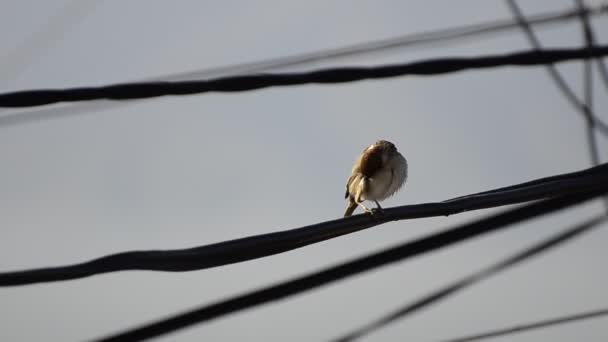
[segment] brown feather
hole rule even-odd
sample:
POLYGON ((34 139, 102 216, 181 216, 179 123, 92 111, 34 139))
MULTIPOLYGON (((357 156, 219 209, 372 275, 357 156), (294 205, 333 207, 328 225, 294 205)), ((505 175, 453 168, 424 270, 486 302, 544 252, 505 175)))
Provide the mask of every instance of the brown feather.
POLYGON ((372 177, 382 166, 382 157, 383 149, 376 145, 374 145, 369 148, 365 150, 362 156, 360 166, 360 173, 367 177, 372 177))

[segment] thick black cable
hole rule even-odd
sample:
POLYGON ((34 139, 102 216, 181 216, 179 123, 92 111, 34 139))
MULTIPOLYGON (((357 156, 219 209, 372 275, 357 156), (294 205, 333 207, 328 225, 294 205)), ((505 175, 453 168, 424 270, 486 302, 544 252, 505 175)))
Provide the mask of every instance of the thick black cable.
MULTIPOLYGON (((552 63, 547 63, 546 67, 547 71, 554 82, 567 100, 588 122, 592 122, 604 135, 608 135, 608 125, 595 115, 587 105, 579 100, 574 92, 556 68, 552 63)), ((541 51, 543 50, 542 44, 528 23, 523 13, 517 4, 516 0, 506 0, 508 6, 516 19, 520 24, 530 43, 536 50, 541 51)), ((586 48, 590 54, 593 49, 586 48)))
MULTIPOLYGON (((402 48, 409 48, 443 42, 453 42, 457 40, 504 32, 520 25, 512 19, 501 20, 431 31, 408 34, 390 38, 371 41, 341 47, 294 55, 200 70, 172 74, 145 79, 140 81, 179 81, 197 79, 207 79, 264 72, 334 59, 365 54, 384 52, 389 49, 402 48)), ((112 108, 134 102, 106 101, 97 101, 93 102, 73 102, 63 106, 39 108, 32 110, 4 113, 0 112, 0 126, 16 125, 39 120, 65 117, 85 114, 95 111, 112 108)), ((528 17, 528 23, 537 27, 561 23, 567 20, 575 19, 582 13, 592 16, 603 14, 608 10, 608 5, 593 8, 573 9, 563 11, 549 12, 528 17)))
MULTIPOLYGON (((170 95, 186 95, 210 92, 239 92, 277 86, 299 85, 312 83, 329 84, 350 82, 368 79, 378 79, 409 75, 436 75, 472 69, 480 69, 507 66, 526 66, 560 62, 608 55, 608 46, 596 46, 590 52, 587 48, 539 50, 477 57, 460 57, 425 60, 411 63, 387 65, 372 67, 353 67, 333 68, 307 72, 278 74, 264 74, 229 77, 209 80, 170 82, 150 82, 118 84, 106 86, 62 89, 30 90, 0 94, 0 107, 22 107, 37 106, 55 103, 104 99, 121 100, 138 99, 170 95)), ((608 125, 605 130, 608 134, 608 125)))
POLYGON ((443 202, 448 202, 459 201, 466 198, 469 199, 495 193, 507 194, 510 192, 517 192, 526 188, 530 189, 540 185, 548 186, 551 184, 560 184, 561 182, 570 180, 577 177, 582 177, 588 175, 588 170, 595 170, 593 169, 585 169, 580 171, 556 175, 555 176, 545 177, 518 184, 487 191, 479 192, 474 194, 456 197, 443 202))
POLYGON ((0 286, 13 286, 76 279, 110 272, 130 270, 148 270, 176 272, 198 270, 251 260, 288 251, 379 225, 391 221, 449 215, 468 211, 531 201, 590 190, 608 181, 608 163, 581 171, 544 178, 524 183, 518 187, 512 186, 494 190, 481 195, 462 196, 457 199, 443 202, 411 205, 385 209, 383 215, 375 217, 364 214, 316 224, 294 229, 249 237, 187 249, 158 251, 134 251, 115 254, 74 265, 8 272, 0 273, 0 286))
POLYGON ((522 324, 510 327, 472 335, 441 341, 444 342, 470 342, 482 340, 490 338, 500 337, 525 332, 538 329, 580 321, 604 316, 608 316, 608 308, 603 308, 605 309, 596 310, 549 319, 530 323, 522 324))
POLYGON ((467 276, 418 299, 374 321, 352 331, 332 341, 337 342, 346 342, 353 341, 389 324, 397 320, 405 317, 431 305, 475 284, 521 263, 561 245, 582 234, 588 232, 597 227, 608 219, 607 215, 602 215, 588 220, 540 242, 491 266, 467 276))
POLYGON ((96 340, 100 342, 121 341, 139 341, 163 335, 196 324, 206 322, 233 313, 278 300, 323 286, 373 269, 420 255, 489 233, 494 232, 516 223, 582 203, 608 192, 608 182, 598 184, 595 190, 574 195, 565 196, 533 203, 528 205, 451 229, 409 242, 363 257, 316 272, 253 291, 169 317, 164 319, 96 340))

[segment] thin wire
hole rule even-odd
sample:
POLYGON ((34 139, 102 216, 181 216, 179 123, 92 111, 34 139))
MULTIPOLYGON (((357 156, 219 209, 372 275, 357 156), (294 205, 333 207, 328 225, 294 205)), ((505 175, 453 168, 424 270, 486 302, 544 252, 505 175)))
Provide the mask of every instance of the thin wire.
POLYGON ((491 338, 500 337, 525 332, 538 329, 580 321, 604 316, 608 316, 608 308, 569 315, 568 315, 535 322, 523 324, 497 330, 447 340, 443 340, 442 342, 471 342, 491 338))
MULTIPOLYGON (((587 108, 589 108, 590 113, 594 113, 593 94, 593 61, 588 59, 584 61, 583 70, 583 83, 584 103, 587 108)), ((586 133, 591 164, 595 166, 599 164, 600 162, 599 150, 597 138, 595 134, 595 122, 592 120, 587 120, 586 129, 586 133)), ((588 40, 586 44, 590 44, 588 40)), ((591 49, 591 45, 587 45, 589 46, 591 49)))
POLYGON ((430 305, 445 299, 448 297, 477 283, 485 280, 510 268, 561 245, 582 234, 587 233, 598 227, 608 219, 604 214, 600 216, 590 219, 542 241, 491 266, 471 274, 418 299, 378 319, 359 328, 355 329, 339 338, 332 340, 334 342, 348 342, 356 340, 397 320, 402 319, 430 305))
MULTIPOLYGON (((347 57, 359 56, 371 53, 383 52, 387 50, 437 43, 481 36, 493 33, 497 33, 516 28, 520 24, 510 18, 496 21, 480 23, 431 31, 422 32, 355 44, 336 48, 247 63, 162 76, 155 79, 174 81, 190 79, 197 79, 215 77, 224 77, 285 68, 299 66, 312 63, 347 57)), ((591 16, 602 14, 608 10, 608 4, 590 8, 584 7, 535 15, 528 18, 528 23, 540 27, 577 18, 582 12, 591 16)))
POLYGON ((561 197, 537 202, 445 231, 431 235, 425 238, 404 243, 388 249, 316 272, 305 275, 229 298, 224 300, 121 332, 96 340, 102 342, 119 341, 123 342, 143 340, 164 335, 189 326, 205 322, 246 309, 282 299, 326 285, 337 281, 393 263, 401 261, 433 251, 488 233, 497 231, 509 226, 535 217, 564 209, 587 201, 608 192, 608 181, 597 186, 595 190, 577 195, 561 197))
POLYGON ((248 237, 189 249, 157 251, 134 251, 115 254, 103 257, 87 262, 73 265, 0 273, 0 286, 13 286, 76 279, 104 273, 128 270, 148 270, 176 272, 198 270, 251 260, 284 252, 379 225, 391 221, 436 216, 445 216, 462 212, 561 196, 594 189, 608 181, 608 163, 603 165, 577 172, 539 179, 514 186, 488 191, 438 203, 411 205, 385 209, 383 216, 358 215, 290 230, 248 237))
MULTIPOLYGON (((546 67, 549 74, 564 96, 572 106, 580 112, 587 121, 592 123, 602 130, 605 130, 606 124, 604 123, 592 113, 591 109, 577 98, 574 92, 568 85, 554 65, 548 64, 546 67)), ((531 45, 537 50, 541 50, 542 46, 539 40, 526 20, 521 10, 515 0, 506 0, 507 3, 511 11, 524 31, 531 45)))
MULTIPOLYGON (((583 91, 585 104, 590 110, 590 112, 594 112, 593 95, 593 62, 590 58, 584 61, 583 80, 583 91)), ((593 121, 587 121, 586 132, 590 157, 592 165, 598 165, 601 161, 597 138, 595 134, 595 126, 593 121)), ((594 32, 591 27, 588 17, 581 11, 581 21, 584 40, 587 48, 591 49, 595 44, 594 32)), ((584 8, 584 4, 582 0, 575 0, 575 3, 579 10, 584 8)), ((608 197, 604 197, 603 202, 606 212, 608 212, 608 197)), ((598 59, 598 70, 603 66, 601 59, 598 59)))
MULTIPOLYGON (((584 10, 587 8, 582 0, 575 0, 576 6, 582 21, 585 34, 585 38, 588 42, 588 44, 593 46, 597 44, 597 41, 589 17, 584 10)), ((602 58, 596 58, 597 66, 599 71, 600 77, 608 92, 608 68, 602 58)))
POLYGON ((600 76, 601 79, 606 89, 607 92, 608 90, 608 68, 603 58, 597 58, 597 63, 600 76))
MULTIPOLYGON (((585 105, 593 112, 593 67, 592 60, 587 59, 584 63, 583 89, 585 105)), ((589 121, 587 126, 590 154, 592 165, 598 165, 600 162, 597 139, 594 134, 594 125, 593 121, 589 121)), ((594 36, 587 17, 581 12, 581 19, 583 35, 586 46, 590 49, 594 46, 594 36)), ((580 8, 584 8, 583 0, 575 0, 576 5, 580 8)))

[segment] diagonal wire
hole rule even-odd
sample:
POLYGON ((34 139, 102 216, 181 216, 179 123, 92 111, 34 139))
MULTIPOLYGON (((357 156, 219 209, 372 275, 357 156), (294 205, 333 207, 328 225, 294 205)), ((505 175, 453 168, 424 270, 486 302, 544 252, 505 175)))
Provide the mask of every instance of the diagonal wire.
POLYGON ((121 341, 119 342, 140 341, 159 336, 250 308, 289 297, 304 292, 380 267, 427 253, 476 237, 503 229, 508 226, 542 215, 561 210, 587 201, 608 192, 608 183, 598 184, 595 190, 577 195, 567 196, 537 202, 496 215, 491 216, 416 240, 408 242, 316 272, 295 278, 229 298, 163 319, 98 339, 99 342, 121 341))
MULTIPOLYGON (((593 95, 593 60, 589 59, 585 59, 583 67, 583 86, 584 102, 586 107, 589 108, 590 112, 594 112, 593 95)), ((598 143, 595 133, 595 123, 588 119, 586 127, 586 134, 588 142, 588 146, 592 165, 597 165, 600 163, 600 159, 598 143)), ((594 45, 594 34, 589 22, 588 17, 581 11, 581 21, 584 40, 586 46, 590 51, 594 45)), ((582 0, 575 0, 576 6, 580 9, 584 9, 584 5, 582 0)), ((608 211, 608 197, 604 197, 603 202, 606 210, 608 211)), ((604 65, 600 61, 597 66, 604 65)))
MULTIPOLYGON (((587 44, 593 46, 597 44, 595 34, 592 28, 586 6, 582 0, 575 0, 576 7, 579 12, 583 26, 585 37, 587 44)), ((600 76, 607 91, 608 89, 608 68, 605 62, 602 58, 597 58, 596 60, 600 76)))
MULTIPOLYGON (((289 56, 247 63, 168 75, 163 76, 156 79, 177 81, 177 80, 232 76, 236 75, 297 66, 340 58, 358 56, 372 53, 383 52, 387 50, 444 42, 452 42, 456 40, 475 37, 492 33, 497 33, 515 28, 520 24, 516 21, 506 19, 496 21, 480 23, 431 31, 420 32, 355 44, 329 49, 289 56)), ((587 7, 544 13, 528 17, 528 24, 539 27, 550 24, 556 24, 566 20, 572 20, 582 14, 592 16, 602 14, 608 10, 608 4, 592 8, 587 7)))
POLYGON ((403 206, 394 208, 387 208, 382 216, 372 217, 363 214, 289 230, 247 237, 188 249, 156 251, 133 251, 114 254, 78 264, 63 266, 0 273, 0 286, 14 286, 75 279, 111 272, 130 270, 147 270, 179 272, 205 269, 254 259, 281 253, 376 226, 391 221, 436 216, 445 216, 467 211, 573 194, 578 192, 591 190, 608 181, 608 163, 581 171, 539 179, 517 185, 466 196, 442 202, 403 206))
MULTIPOLYGON (((583 82, 584 102, 586 107, 592 112, 594 107, 593 100, 593 62, 590 60, 585 60, 583 67, 583 82)), ((599 150, 597 138, 595 134, 595 124, 593 120, 588 120, 586 127, 586 134, 588 142, 588 146, 591 163, 593 165, 598 165, 600 162, 599 150)))
POLYGON ((588 220, 540 242, 487 268, 483 269, 441 288, 406 305, 376 320, 350 332, 336 339, 332 340, 334 342, 350 342, 362 337, 395 321, 403 318, 420 310, 447 298, 452 295, 473 285, 510 268, 561 245, 582 234, 590 232, 593 229, 598 227, 608 219, 606 215, 602 215, 588 220))
MULTIPOLYGON (((587 121, 592 123, 602 130, 605 130, 606 124, 594 115, 588 106, 580 101, 559 72, 554 65, 548 64, 546 67, 549 74, 564 96, 572 106, 580 112, 587 121)), ((532 46, 537 50, 541 50, 542 46, 539 40, 526 20, 521 10, 515 0, 506 0, 507 3, 512 13, 520 24, 532 46)))
MULTIPOLYGON (((423 46, 430 43, 453 42, 457 40, 504 32, 518 26, 517 22, 510 19, 491 22, 480 23, 458 27, 403 35, 390 38, 366 42, 330 49, 252 62, 166 75, 148 79, 141 81, 176 81, 190 79, 205 79, 255 73, 308 64, 315 62, 380 52, 397 48, 411 48, 417 46, 423 46)), ((114 108, 128 104, 133 104, 133 102, 100 101, 85 103, 71 103, 64 106, 39 109, 0 114, 13 118, 12 123, 24 123, 49 118, 58 118, 84 114, 88 112, 114 108)), ((577 18, 582 11, 590 16, 604 14, 608 8, 608 4, 591 8, 575 9, 545 13, 528 17, 528 23, 537 27, 558 23, 577 18)))
POLYGON ((500 337, 525 332, 538 329, 580 321, 599 317, 608 316, 608 308, 590 311, 553 318, 535 322, 522 324, 510 327, 476 334, 462 337, 445 340, 440 342, 472 342, 491 338, 500 337))
MULTIPOLYGON (((583 91, 584 103, 591 113, 594 113, 593 96, 593 60, 587 58, 583 63, 583 91)), ((595 123, 591 120, 587 120, 587 134, 590 157, 592 165, 598 165, 600 161, 598 147, 598 143, 594 133, 595 123)), ((585 44, 588 49, 592 49, 594 44, 593 45, 592 33, 585 14, 581 14, 581 20, 585 44)), ((575 0, 579 6, 582 6, 582 0, 575 0)))

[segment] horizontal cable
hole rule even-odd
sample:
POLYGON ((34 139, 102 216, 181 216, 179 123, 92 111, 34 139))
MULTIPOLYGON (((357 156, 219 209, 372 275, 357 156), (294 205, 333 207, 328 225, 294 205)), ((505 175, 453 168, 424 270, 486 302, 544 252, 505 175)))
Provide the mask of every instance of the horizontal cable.
POLYGON ((130 251, 106 256, 83 263, 72 265, 0 273, 0 286, 13 286, 76 279, 110 272, 130 270, 147 270, 176 272, 198 270, 246 261, 285 252, 372 227, 391 221, 449 215, 468 211, 519 203, 589 190, 608 181, 608 163, 596 167, 572 173, 559 175, 524 183, 519 186, 511 186, 478 195, 465 196, 443 202, 409 205, 385 209, 382 216, 372 216, 365 214, 329 221, 289 230, 247 237, 188 249, 157 251, 130 251))
POLYGON ((548 319, 531 323, 522 324, 511 327, 501 329, 463 337, 446 340, 441 341, 444 342, 471 342, 491 338, 505 336, 553 326, 585 320, 604 316, 608 316, 608 308, 598 310, 590 311, 571 315, 548 319))
POLYGON ((410 303, 364 326, 333 340, 335 342, 346 342, 353 341, 364 336, 397 320, 401 319, 430 305, 445 299, 454 294, 477 283, 506 270, 511 267, 521 263, 561 245, 580 235, 598 227, 608 219, 607 215, 600 215, 600 216, 590 219, 540 242, 487 268, 483 269, 441 288, 410 303))
MULTIPOLYGON (((550 186, 555 185, 559 187, 562 184, 575 178, 584 177, 591 174, 589 173, 602 172, 603 168, 594 168, 586 169, 580 171, 556 175, 542 178, 510 186, 503 187, 492 190, 480 192, 474 194, 456 197, 445 201, 443 203, 457 202, 462 200, 483 197, 490 194, 500 194, 504 195, 515 194, 524 189, 534 189, 540 186, 550 186)), ((606 171, 608 171, 607 167, 606 171)))
MULTIPOLYGON (((511 19, 500 20, 431 31, 421 32, 359 43, 351 45, 311 52, 250 62, 171 74, 140 80, 138 82, 155 81, 176 81, 198 79, 206 79, 264 72, 290 67, 300 66, 312 63, 367 54, 384 52, 389 49, 408 48, 410 52, 412 48, 443 42, 454 42, 461 39, 476 38, 504 32, 518 27, 519 23, 511 19)), ((39 120, 80 115, 100 110, 108 109, 134 102, 106 101, 97 101, 93 102, 74 102, 61 106, 38 108, 34 110, 0 113, 0 126, 15 125, 39 120)), ((539 14, 528 17, 529 23, 535 27, 542 27, 562 23, 567 20, 576 19, 582 13, 593 16, 606 14, 608 5, 604 5, 591 8, 587 7, 539 14)))
POLYGON ((504 66, 526 66, 560 62, 608 55, 608 46, 597 46, 590 50, 586 48, 562 49, 548 49, 540 51, 528 51, 477 57, 459 57, 425 60, 411 63, 387 65, 372 67, 353 67, 333 68, 307 72, 278 74, 262 74, 230 77, 208 80, 169 82, 148 82, 117 84, 108 86, 41 90, 27 90, 0 94, 0 107, 20 107, 37 106, 55 103, 104 99, 121 100, 138 99, 170 95, 186 95, 210 92, 239 92, 277 86, 284 86, 317 83, 323 84, 340 83, 369 79, 377 79, 409 75, 436 75, 471 69, 479 69, 504 66))
POLYGON ((139 341, 163 335, 193 325, 209 321, 233 313, 292 296, 304 292, 368 271, 393 263, 404 260, 446 247, 476 237, 503 229, 508 226, 539 216, 564 209, 600 196, 608 191, 608 182, 604 182, 597 185, 592 191, 550 199, 532 203, 519 208, 485 218, 425 237, 390 248, 344 263, 273 285, 239 295, 164 319, 96 340, 100 342, 121 341, 139 341))

